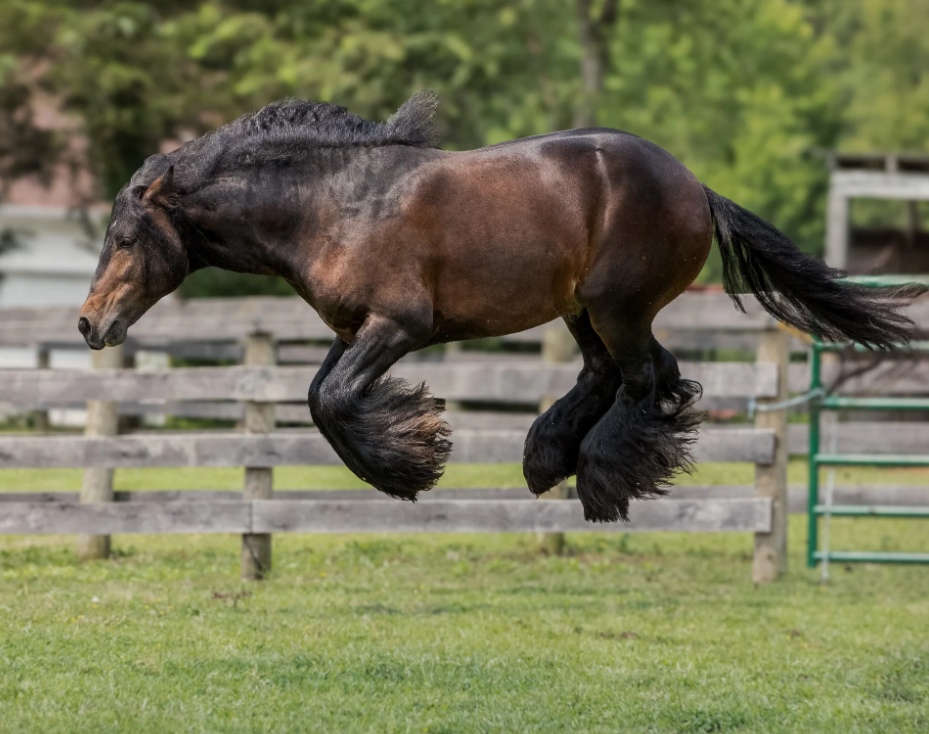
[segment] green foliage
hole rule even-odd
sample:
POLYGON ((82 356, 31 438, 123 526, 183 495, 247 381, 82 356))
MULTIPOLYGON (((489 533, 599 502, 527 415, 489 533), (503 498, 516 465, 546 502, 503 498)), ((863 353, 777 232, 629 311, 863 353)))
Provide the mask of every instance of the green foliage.
MULTIPOLYGON (((411 93, 428 86, 441 93, 440 126, 446 148, 463 149, 568 127, 589 96, 578 73, 582 58, 575 4, 542 0, 438 0, 427 5, 409 0, 268 1, 240 0, 187 2, 11 0, 0 5, 0 80, 13 78, 7 69, 41 58, 47 66, 42 83, 58 92, 78 116, 89 139, 90 163, 105 194, 112 196, 136 167, 165 141, 195 136, 241 113, 287 95, 338 102, 374 119, 386 119, 411 93)), ((709 185, 774 222, 808 251, 822 250, 826 172, 819 148, 926 150, 929 145, 929 10, 919 0, 620 0, 614 22, 598 29, 598 54, 604 57, 602 88, 594 96, 599 124, 633 131, 669 149, 709 185)), ((205 294, 265 290, 251 282, 203 277, 187 291, 205 294)), ((605 2, 583 3, 598 18, 605 2)), ((15 89, 0 81, 0 94, 14 95, 15 89)), ((703 279, 718 277, 712 263, 703 279)))
POLYGON ((229 297, 239 296, 245 294, 253 295, 292 296, 294 292, 287 282, 280 278, 265 276, 236 273, 212 268, 207 268, 189 275, 180 288, 181 296, 190 298, 229 297))
POLYGON ((816 249, 823 233, 821 203, 827 175, 822 162, 808 156, 812 148, 833 146, 838 112, 830 103, 835 93, 822 70, 832 51, 830 38, 816 38, 802 6, 789 0, 717 0, 709 11, 706 3, 657 4, 646 2, 628 3, 627 17, 614 39, 615 74, 607 80, 610 91, 601 103, 609 110, 604 117, 662 145, 682 159, 707 184, 777 224, 806 249, 816 249))

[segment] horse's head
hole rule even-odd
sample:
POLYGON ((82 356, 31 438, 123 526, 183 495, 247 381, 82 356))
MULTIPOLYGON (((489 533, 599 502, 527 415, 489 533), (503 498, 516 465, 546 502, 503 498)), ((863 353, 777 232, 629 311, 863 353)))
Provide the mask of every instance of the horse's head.
POLYGON ((131 183, 120 192, 116 199, 89 295, 81 309, 78 327, 90 348, 97 350, 124 343, 129 328, 156 302, 179 287, 189 271, 189 258, 185 247, 171 219, 170 211, 176 204, 177 195, 173 183, 173 165, 147 185, 131 183))

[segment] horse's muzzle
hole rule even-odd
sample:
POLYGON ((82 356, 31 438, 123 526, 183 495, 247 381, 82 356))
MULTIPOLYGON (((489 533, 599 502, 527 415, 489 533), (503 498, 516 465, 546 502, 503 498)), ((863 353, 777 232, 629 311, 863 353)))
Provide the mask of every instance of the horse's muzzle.
POLYGON ((127 328, 117 319, 110 323, 102 334, 96 329, 87 317, 81 316, 78 323, 78 329, 84 337, 87 344, 92 350, 100 350, 107 346, 115 347, 121 344, 125 341, 127 333, 127 328))

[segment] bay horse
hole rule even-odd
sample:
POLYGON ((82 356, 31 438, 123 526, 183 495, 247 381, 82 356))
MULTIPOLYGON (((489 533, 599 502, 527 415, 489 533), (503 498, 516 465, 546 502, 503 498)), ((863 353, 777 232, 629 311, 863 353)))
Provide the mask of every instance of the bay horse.
POLYGON ((429 345, 513 333, 562 317, 580 347, 584 363, 574 388, 535 421, 525 443, 524 476, 537 496, 574 474, 588 521, 627 520, 630 500, 665 494, 673 475, 690 467, 690 450, 701 415, 693 408, 701 386, 681 377, 676 360, 652 335, 653 317, 696 279, 715 239, 721 247, 725 287, 739 307, 741 293, 752 293, 769 313, 791 326, 833 340, 849 340, 882 350, 909 339, 912 324, 896 310, 923 287, 869 288, 838 280, 843 274, 802 252, 770 224, 706 187, 670 153, 635 135, 601 127, 546 134, 459 153, 440 150, 433 121, 437 97, 427 90, 412 97, 385 124, 368 121, 335 104, 286 99, 250 113, 168 154, 149 157, 116 198, 89 296, 81 310, 78 327, 92 350, 123 343, 129 327, 191 272, 209 266, 240 272, 281 276, 322 318, 338 336, 309 388, 308 403, 315 424, 352 472, 390 496, 411 500, 439 479, 450 451, 449 430, 425 385, 414 387, 385 373, 403 355, 429 345))

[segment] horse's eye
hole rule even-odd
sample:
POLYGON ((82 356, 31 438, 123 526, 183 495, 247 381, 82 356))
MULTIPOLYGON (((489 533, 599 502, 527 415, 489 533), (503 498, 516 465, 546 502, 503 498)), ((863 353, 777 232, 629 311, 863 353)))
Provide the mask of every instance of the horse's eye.
POLYGON ((135 243, 135 239, 124 239, 117 241, 116 246, 120 249, 130 249, 135 243))

